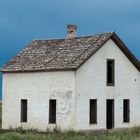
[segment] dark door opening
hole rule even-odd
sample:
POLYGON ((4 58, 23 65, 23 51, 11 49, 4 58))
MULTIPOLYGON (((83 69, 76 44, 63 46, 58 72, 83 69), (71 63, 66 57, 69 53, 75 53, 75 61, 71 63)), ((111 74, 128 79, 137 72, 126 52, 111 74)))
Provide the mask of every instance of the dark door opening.
POLYGON ((112 99, 107 99, 106 104, 106 125, 107 129, 111 129, 114 128, 114 100, 112 99))
POLYGON ((123 122, 128 122, 126 123, 130 122, 130 103, 129 99, 124 99, 123 102, 123 122))
POLYGON ((55 99, 51 99, 50 101, 49 99, 49 123, 56 123, 56 100, 55 99))

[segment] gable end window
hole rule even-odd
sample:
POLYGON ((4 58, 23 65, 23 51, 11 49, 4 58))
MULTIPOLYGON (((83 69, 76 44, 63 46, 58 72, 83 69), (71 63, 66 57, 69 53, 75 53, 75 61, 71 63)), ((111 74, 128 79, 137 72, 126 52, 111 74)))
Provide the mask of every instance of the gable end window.
POLYGON ((115 60, 113 59, 107 59, 107 86, 114 86, 115 84, 115 60))

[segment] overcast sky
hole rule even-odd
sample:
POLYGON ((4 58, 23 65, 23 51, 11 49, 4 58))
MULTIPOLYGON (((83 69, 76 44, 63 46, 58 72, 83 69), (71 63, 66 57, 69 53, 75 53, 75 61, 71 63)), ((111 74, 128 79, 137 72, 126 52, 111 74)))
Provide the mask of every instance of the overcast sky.
MULTIPOLYGON (((0 0, 0 67, 23 48, 34 39, 40 39, 61 38, 65 38, 67 33, 66 28, 66 24, 76 24, 78 27, 77 36, 85 35, 90 35, 98 33, 103 32, 115 31, 118 35, 132 52, 136 57, 140 60, 140 14, 140 0, 80 0, 0 0)), ((1 96, 1 89, 0 94, 1 96)), ((1 86, 1 80, 0 83, 1 86)))

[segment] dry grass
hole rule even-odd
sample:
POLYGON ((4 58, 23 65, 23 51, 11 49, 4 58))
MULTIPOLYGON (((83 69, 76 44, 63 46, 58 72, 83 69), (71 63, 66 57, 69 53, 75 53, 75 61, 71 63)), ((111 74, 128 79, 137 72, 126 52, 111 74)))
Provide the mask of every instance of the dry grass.
POLYGON ((54 132, 56 133, 51 133, 45 132, 47 133, 41 133, 30 131, 24 132, 26 131, 17 131, 5 132, 1 131, 0 140, 140 140, 140 128, 135 128, 133 129, 128 131, 128 130, 121 131, 117 131, 110 133, 106 133, 98 135, 97 135, 90 133, 78 133, 70 131, 66 133, 54 132))
MULTIPOLYGON (((77 133, 73 131, 69 131, 65 133, 62 133, 58 131, 54 132, 56 133, 51 133, 45 132, 47 133, 41 133, 33 131, 25 131, 21 129, 19 129, 11 131, 6 131, 0 130, 0 140, 140 140, 140 127, 136 127, 138 128, 135 128, 127 130, 121 130, 110 132, 105 132, 104 134, 100 134, 96 135, 92 133, 77 133)), ((1 120, 1 109, 2 105, 0 105, 0 122, 1 120)), ((0 123, 1 125, 1 121, 0 123)))

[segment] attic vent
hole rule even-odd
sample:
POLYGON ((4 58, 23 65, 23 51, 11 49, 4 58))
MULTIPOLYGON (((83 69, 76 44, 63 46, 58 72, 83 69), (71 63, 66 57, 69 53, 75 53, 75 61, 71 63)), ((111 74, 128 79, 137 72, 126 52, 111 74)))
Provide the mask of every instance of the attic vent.
POLYGON ((70 38, 76 37, 76 33, 77 27, 76 25, 67 25, 68 33, 67 37, 70 38))

